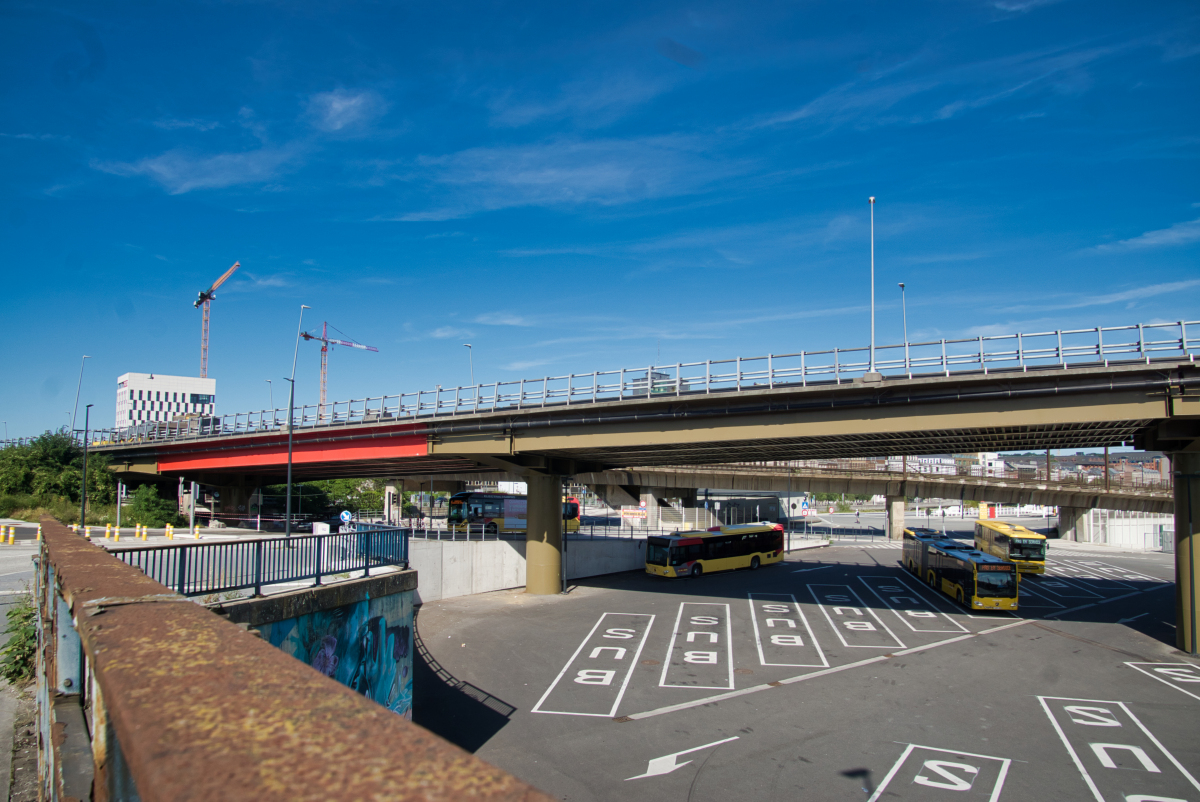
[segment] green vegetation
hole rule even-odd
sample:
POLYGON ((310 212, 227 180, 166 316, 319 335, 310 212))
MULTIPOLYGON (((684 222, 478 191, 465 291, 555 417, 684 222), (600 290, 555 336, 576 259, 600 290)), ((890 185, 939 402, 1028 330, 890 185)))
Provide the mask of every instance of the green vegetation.
POLYGON ((177 526, 186 526, 189 521, 178 513, 178 504, 175 500, 164 499, 159 496, 155 487, 151 485, 142 485, 131 495, 132 501, 127 507, 123 517, 125 521, 154 528, 164 527, 168 523, 177 526))
MULTIPOLYGON (((0 516, 37 521, 42 515, 50 515, 65 523, 79 523, 79 508, 83 461, 83 451, 65 430, 45 433, 28 444, 0 448, 0 516)), ((88 524, 100 524, 115 521, 116 481, 107 468, 109 461, 105 455, 88 454, 88 524)))
POLYGON ((823 501, 827 502, 838 501, 869 501, 872 496, 865 494, 822 493, 815 493, 810 497, 816 501, 823 501))
MULTIPOLYGON (((317 516, 324 516, 346 510, 357 512, 364 510, 379 510, 383 508, 386 481, 378 479, 334 479, 293 484, 293 512, 317 516)), ((282 512, 286 504, 286 484, 262 487, 264 508, 282 512)), ((405 492, 403 501, 407 505, 409 493, 405 492)))
POLYGON ((6 612, 7 622, 4 632, 10 636, 7 644, 0 652, 0 675, 13 684, 24 683, 33 677, 37 644, 35 610, 31 595, 26 593, 6 612))
POLYGON ((847 502, 842 500, 838 500, 835 504, 835 508, 836 512, 843 513, 847 513, 852 511, 850 504, 847 502))

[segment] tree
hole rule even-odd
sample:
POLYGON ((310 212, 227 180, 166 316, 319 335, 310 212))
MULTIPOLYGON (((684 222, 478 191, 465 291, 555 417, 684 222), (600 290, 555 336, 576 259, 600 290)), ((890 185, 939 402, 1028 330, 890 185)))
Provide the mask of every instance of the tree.
POLYGON ((134 523, 140 524, 154 528, 162 527, 169 523, 175 525, 183 525, 187 522, 179 515, 177 502, 161 498, 153 485, 146 484, 138 487, 132 495, 132 502, 129 507, 127 517, 134 523))
MULTIPOLYGON (((54 432, 46 432, 29 443, 0 449, 0 495, 27 495, 51 499, 65 499, 78 504, 83 470, 83 450, 64 429, 54 432)), ((108 468, 110 460, 106 455, 91 453, 88 457, 88 500, 95 505, 111 504, 115 499, 116 479, 108 468)))

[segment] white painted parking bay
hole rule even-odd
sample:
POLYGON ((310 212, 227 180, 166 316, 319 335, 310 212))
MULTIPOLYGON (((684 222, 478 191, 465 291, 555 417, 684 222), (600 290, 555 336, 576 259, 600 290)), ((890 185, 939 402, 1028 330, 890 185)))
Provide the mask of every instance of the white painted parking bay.
POLYGON ((880 649, 905 648, 905 644, 896 637, 892 631, 849 585, 819 584, 810 584, 808 588, 813 598, 844 647, 880 649))
POLYGON ((734 689, 730 604, 724 603, 702 602, 684 602, 679 605, 677 617, 666 654, 660 687, 678 688, 734 689))
POLYGON ((613 717, 620 704, 655 618, 652 614, 606 613, 601 616, 531 712, 564 715, 613 717))
POLYGON ((820 647, 808 622, 794 595, 790 594, 752 592, 748 594, 754 634, 761 666, 828 667, 829 663, 820 647))
POLYGON ((914 632, 941 633, 962 633, 968 630, 948 615, 936 612, 921 593, 898 577, 868 576, 858 578, 883 604, 891 610, 904 626, 914 632))

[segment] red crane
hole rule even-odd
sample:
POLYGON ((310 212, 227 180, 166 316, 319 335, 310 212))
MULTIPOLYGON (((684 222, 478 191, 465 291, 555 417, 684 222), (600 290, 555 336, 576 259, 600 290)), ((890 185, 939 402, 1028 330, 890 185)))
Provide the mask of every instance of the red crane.
POLYGON ((328 323, 324 321, 321 335, 305 332, 300 335, 305 339, 322 342, 321 354, 320 387, 318 421, 325 417, 329 347, 335 345, 373 352, 379 352, 376 347, 361 344, 351 340, 332 339, 328 337, 328 323))
POLYGON ((195 308, 203 307, 202 322, 201 349, 200 378, 206 378, 207 373, 211 301, 215 296, 215 292, 240 266, 240 262, 236 262, 224 274, 211 285, 209 289, 198 293, 198 297, 194 304, 195 308))

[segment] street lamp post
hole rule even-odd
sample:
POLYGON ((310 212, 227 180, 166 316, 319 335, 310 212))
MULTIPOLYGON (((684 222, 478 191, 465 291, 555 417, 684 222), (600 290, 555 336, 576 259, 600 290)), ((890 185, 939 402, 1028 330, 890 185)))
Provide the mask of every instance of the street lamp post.
POLYGON ((474 386, 473 367, 473 348, 471 344, 464 344, 464 347, 468 348, 469 358, 470 371, 471 385, 474 386))
POLYGON ((294 380, 296 364, 298 353, 298 345, 302 328, 303 310, 312 308, 302 304, 297 331, 291 377, 284 379, 290 382, 289 397, 288 437, 287 476, 285 524, 285 537, 290 538, 292 525, 291 515, 292 511, 293 436, 294 396, 294 380))
POLYGON ((875 373, 875 297, 874 288, 875 266, 874 225, 874 212, 875 196, 869 197, 870 213, 870 308, 871 320, 870 353, 869 358, 870 364, 869 373, 875 373))
POLYGON ((81 367, 79 377, 77 384, 77 392, 71 416, 71 430, 73 435, 75 423, 82 378, 86 359, 91 358, 89 355, 83 355, 81 361, 81 367))
POLYGON ((88 404, 85 408, 85 428, 82 477, 81 494, 80 527, 82 531, 86 522, 85 516, 87 495, 87 472, 89 415, 92 404, 88 404))
POLYGON ((907 335, 906 305, 905 292, 905 284, 901 282, 898 284, 902 294, 902 309, 903 331, 905 350, 905 367, 906 373, 911 379, 911 372, 909 366, 909 343, 907 335))
POLYGON ((272 411, 274 410, 273 397, 273 385, 272 380, 266 378, 265 382, 269 384, 269 389, 270 407, 272 411))

